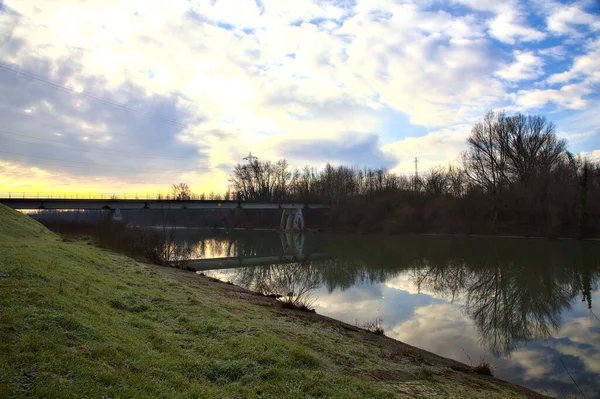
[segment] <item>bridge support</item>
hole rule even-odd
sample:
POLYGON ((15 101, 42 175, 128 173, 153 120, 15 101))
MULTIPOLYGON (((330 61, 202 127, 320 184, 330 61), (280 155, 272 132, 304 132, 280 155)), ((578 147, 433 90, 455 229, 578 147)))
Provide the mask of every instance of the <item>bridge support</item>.
POLYGON ((122 221, 123 219, 120 209, 121 208, 112 209, 112 207, 109 211, 107 219, 113 221, 122 221))
POLYGON ((304 234, 300 232, 301 233, 297 233, 281 232, 280 235, 280 239, 284 255, 303 256, 304 238, 304 234))
POLYGON ((304 220, 302 211, 301 207, 297 209, 283 209, 280 224, 280 230, 288 230, 286 231, 295 230, 304 230, 304 220))

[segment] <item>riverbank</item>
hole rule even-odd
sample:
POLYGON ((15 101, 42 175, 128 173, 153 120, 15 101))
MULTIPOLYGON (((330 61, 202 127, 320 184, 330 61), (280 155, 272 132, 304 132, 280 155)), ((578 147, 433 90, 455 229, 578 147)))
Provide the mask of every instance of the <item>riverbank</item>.
POLYGON ((236 286, 217 282, 186 271, 139 263, 122 255, 95 247, 89 242, 62 239, 28 217, 0 205, 0 353, 0 390, 10 397, 185 397, 373 397, 448 397, 497 398, 542 397, 534 392, 474 371, 471 367, 319 315, 284 308, 274 299, 257 295, 236 286))

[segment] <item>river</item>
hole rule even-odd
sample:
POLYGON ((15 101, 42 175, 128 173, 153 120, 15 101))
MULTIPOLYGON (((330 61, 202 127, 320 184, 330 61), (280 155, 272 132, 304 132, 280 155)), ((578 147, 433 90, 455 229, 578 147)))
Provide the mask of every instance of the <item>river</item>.
POLYGON ((555 397, 600 397, 600 313, 597 309, 600 274, 600 242, 532 239, 430 236, 342 235, 320 233, 283 235, 272 232, 235 232, 177 229, 177 241, 190 247, 194 259, 191 263, 208 275, 266 293, 274 293, 301 304, 307 304, 321 314, 355 325, 372 327, 379 324, 387 336, 452 359, 476 366, 483 358, 495 368, 495 376, 555 397))

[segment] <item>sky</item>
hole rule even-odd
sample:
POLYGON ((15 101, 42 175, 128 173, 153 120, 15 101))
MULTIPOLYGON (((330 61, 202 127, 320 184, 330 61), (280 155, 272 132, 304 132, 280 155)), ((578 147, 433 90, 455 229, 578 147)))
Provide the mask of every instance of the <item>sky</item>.
POLYGON ((172 183, 187 182, 195 192, 226 191, 228 174, 250 151, 261 160, 287 159, 292 167, 335 165, 383 168, 400 173, 413 173, 415 156, 420 171, 457 161, 473 124, 492 109, 541 115, 556 123, 558 136, 568 139, 569 150, 600 161, 600 1, 589 0, 562 2, 551 0, 509 1, 458 0, 443 1, 357 0, 105 0, 101 2, 78 0, 0 0, 0 192, 83 193, 166 193, 172 183))

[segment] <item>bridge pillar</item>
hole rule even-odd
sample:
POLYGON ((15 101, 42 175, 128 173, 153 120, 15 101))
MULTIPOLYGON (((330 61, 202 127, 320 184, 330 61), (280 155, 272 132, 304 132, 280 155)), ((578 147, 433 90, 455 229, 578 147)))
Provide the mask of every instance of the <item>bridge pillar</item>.
POLYGON ((286 255, 303 256, 304 238, 304 234, 300 232, 300 233, 281 232, 280 237, 283 252, 286 255))
POLYGON ((120 209, 121 208, 111 208, 108 213, 107 220, 114 221, 122 221, 123 219, 120 209))
POLYGON ((288 231, 293 230, 304 230, 305 225, 303 216, 302 209, 298 208, 299 209, 283 209, 281 218, 280 223, 280 230, 284 230, 288 231))

